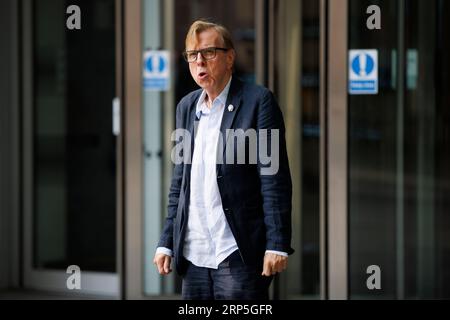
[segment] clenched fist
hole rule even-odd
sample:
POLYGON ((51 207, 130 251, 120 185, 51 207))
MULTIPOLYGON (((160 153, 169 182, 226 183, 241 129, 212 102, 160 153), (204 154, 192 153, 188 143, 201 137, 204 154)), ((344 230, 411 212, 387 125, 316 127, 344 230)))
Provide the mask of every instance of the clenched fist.
POLYGON ((172 272, 171 266, 170 268, 172 258, 169 256, 165 254, 159 253, 160 254, 155 254, 155 256, 153 260, 153 263, 157 266, 158 270, 158 272, 162 275, 167 275, 172 272))
POLYGON ((266 253, 264 257, 264 262, 262 275, 265 276, 269 276, 274 275, 285 270, 287 266, 288 257, 283 256, 272 253, 266 253))

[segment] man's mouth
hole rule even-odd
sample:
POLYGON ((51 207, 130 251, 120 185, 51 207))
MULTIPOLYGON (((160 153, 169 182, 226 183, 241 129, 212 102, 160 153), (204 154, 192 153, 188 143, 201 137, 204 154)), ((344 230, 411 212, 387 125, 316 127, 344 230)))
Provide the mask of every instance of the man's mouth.
POLYGON ((199 79, 203 79, 207 77, 209 75, 205 72, 200 72, 198 75, 199 79))

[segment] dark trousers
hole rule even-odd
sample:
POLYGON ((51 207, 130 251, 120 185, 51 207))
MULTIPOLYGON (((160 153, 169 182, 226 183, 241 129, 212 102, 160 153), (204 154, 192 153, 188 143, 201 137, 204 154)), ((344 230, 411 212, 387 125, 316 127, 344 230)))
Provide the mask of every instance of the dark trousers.
POLYGON ((217 269, 198 267, 189 262, 186 273, 183 277, 182 292, 183 299, 192 300, 213 300, 217 299, 236 300, 269 300, 268 289, 273 277, 266 277, 261 275, 262 271, 262 266, 248 266, 244 264, 238 250, 234 252, 220 264, 217 269))

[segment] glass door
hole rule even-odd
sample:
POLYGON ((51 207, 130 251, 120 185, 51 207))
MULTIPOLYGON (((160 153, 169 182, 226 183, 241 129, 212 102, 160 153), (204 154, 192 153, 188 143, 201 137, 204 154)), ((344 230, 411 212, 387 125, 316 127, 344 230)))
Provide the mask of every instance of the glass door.
POLYGON ((29 288, 79 293, 106 294, 115 296, 119 295, 120 239, 120 156, 121 145, 120 124, 120 49, 120 27, 120 0, 85 0, 73 1, 45 0, 33 1, 24 1, 23 11, 24 31, 24 189, 25 193, 24 218, 24 274, 25 286, 29 288), (66 281, 73 275, 73 269, 68 270, 69 265, 80 269, 80 290, 71 290, 66 281), (80 29, 70 29, 68 25, 75 22, 78 17, 80 29), (72 4, 77 6, 72 10, 68 9, 72 4))
POLYGON ((286 140, 293 187, 292 207, 292 245, 296 252, 290 256, 287 270, 274 279, 274 298, 283 299, 321 299, 321 241, 320 218, 320 180, 321 176, 320 159, 321 122, 320 87, 321 11, 323 7, 320 1, 272 0, 268 3, 269 44, 268 61, 268 84, 278 100, 283 113, 286 129, 286 140))
POLYGON ((449 130, 448 91, 450 67, 448 60, 450 49, 448 44, 449 32, 450 4, 444 0, 423 1, 417 0, 377 1, 382 13, 382 30, 372 31, 363 27, 367 18, 366 8, 375 1, 349 0, 349 49, 378 49, 379 64, 379 93, 375 95, 350 95, 348 106, 349 190, 349 294, 351 299, 448 299, 450 295, 450 280, 449 239, 450 221, 448 212, 450 137, 449 130), (381 278, 380 288, 370 290, 367 285, 367 267, 373 265, 379 266, 381 278))

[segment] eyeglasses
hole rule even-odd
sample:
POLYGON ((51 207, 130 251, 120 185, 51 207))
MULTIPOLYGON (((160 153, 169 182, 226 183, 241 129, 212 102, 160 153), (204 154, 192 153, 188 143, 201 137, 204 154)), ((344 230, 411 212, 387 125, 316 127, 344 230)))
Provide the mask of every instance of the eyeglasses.
POLYGON ((204 60, 210 60, 215 58, 217 50, 220 50, 225 52, 229 50, 225 48, 214 47, 210 47, 200 50, 195 50, 187 51, 183 52, 183 56, 186 61, 190 63, 194 62, 197 60, 198 54, 199 52, 201 54, 204 60))

